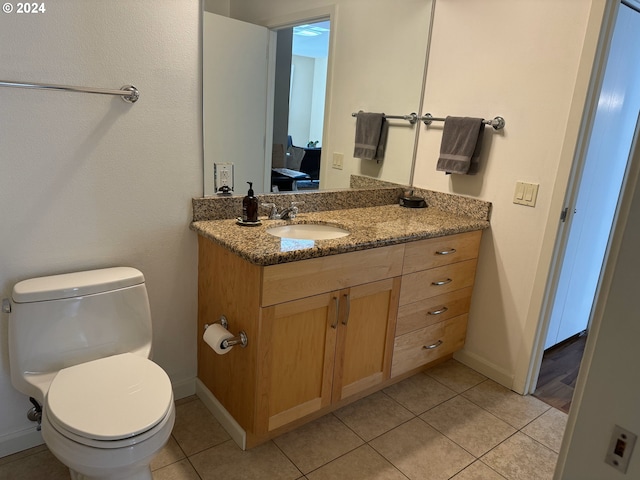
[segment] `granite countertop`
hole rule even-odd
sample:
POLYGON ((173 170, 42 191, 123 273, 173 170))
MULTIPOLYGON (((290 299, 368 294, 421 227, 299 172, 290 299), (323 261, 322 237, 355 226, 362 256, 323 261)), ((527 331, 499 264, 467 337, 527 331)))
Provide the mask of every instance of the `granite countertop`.
POLYGON ((404 208, 396 204, 379 206, 316 212, 300 212, 294 220, 269 220, 261 216, 262 226, 238 226, 235 219, 193 221, 190 228, 201 235, 218 243, 252 263, 264 266, 408 242, 412 241, 488 228, 490 225, 489 221, 461 215, 457 215, 432 207, 420 209, 404 208), (352 232, 348 236, 330 240, 302 240, 282 239, 269 234, 265 231, 271 227, 294 223, 325 223, 334 225, 352 232))

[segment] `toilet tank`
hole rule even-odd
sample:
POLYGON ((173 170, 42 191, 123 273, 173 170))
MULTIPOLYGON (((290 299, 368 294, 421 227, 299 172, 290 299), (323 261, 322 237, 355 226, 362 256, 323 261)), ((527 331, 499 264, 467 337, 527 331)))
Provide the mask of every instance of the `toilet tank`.
POLYGON ((149 304, 143 275, 139 270, 128 267, 111 268, 29 279, 17 283, 13 288, 8 327, 9 352, 12 383, 21 392, 35 397, 33 385, 53 375, 63 368, 116 354, 129 352, 149 358, 151 351, 152 331, 149 304))

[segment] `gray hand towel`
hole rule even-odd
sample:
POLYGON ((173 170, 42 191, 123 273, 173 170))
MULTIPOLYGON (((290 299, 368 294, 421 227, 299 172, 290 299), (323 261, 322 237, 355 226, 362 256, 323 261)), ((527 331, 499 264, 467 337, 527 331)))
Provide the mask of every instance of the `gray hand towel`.
POLYGON ((360 112, 357 114, 354 153, 354 158, 382 160, 384 156, 385 149, 388 131, 388 124, 382 113, 377 113, 360 112))
POLYGON ((482 144, 482 139, 484 131, 483 119, 479 118, 465 117, 446 117, 444 126, 439 158, 437 164, 436 170, 451 173, 475 175, 478 171, 480 167, 478 162, 482 144))

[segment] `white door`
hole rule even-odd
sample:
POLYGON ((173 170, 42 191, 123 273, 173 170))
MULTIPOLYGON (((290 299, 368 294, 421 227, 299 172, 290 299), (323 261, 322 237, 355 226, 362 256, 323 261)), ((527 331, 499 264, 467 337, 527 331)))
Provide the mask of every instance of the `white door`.
POLYGON ((640 13, 622 4, 620 8, 615 28, 599 101, 592 135, 588 150, 573 219, 559 281, 545 345, 546 349, 582 331, 586 330, 605 253, 640 108, 640 13))
POLYGON ((254 192, 260 193, 264 192, 266 178, 270 179, 271 148, 272 108, 269 93, 269 41, 272 36, 267 28, 217 15, 204 11, 203 20, 203 125, 204 147, 204 195, 215 195, 213 164, 218 162, 234 164, 234 194, 246 194, 248 181, 254 182, 254 192))

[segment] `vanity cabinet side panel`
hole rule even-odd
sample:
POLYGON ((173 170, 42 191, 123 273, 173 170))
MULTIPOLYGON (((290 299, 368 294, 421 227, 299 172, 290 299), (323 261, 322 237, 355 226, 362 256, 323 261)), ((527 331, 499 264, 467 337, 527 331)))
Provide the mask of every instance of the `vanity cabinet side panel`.
POLYGON ((252 431, 255 417, 253 399, 256 394, 256 368, 260 287, 261 283, 261 267, 251 264, 223 247, 206 238, 198 236, 199 251, 198 274, 198 377, 225 408, 245 430, 252 431), (246 332, 249 344, 244 348, 237 346, 224 355, 219 355, 203 341, 204 325, 217 322, 221 315, 225 316, 229 323, 229 331, 235 335, 242 330, 246 332))

